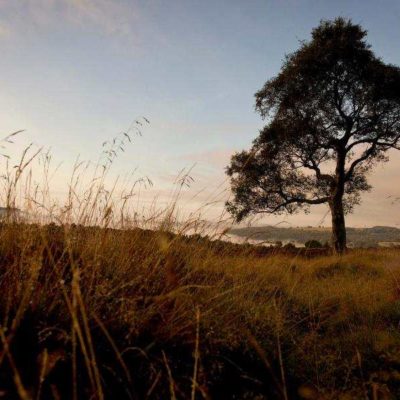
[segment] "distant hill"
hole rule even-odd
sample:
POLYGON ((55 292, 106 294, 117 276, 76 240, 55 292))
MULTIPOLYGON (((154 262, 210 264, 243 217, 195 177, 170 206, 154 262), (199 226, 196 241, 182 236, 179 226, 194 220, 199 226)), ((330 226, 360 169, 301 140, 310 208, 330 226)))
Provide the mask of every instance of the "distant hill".
MULTIPOLYGON (((242 239, 248 239, 252 241, 272 243, 279 241, 284 243, 293 242, 298 245, 302 245, 309 240, 317 240, 322 243, 329 242, 331 237, 331 232, 330 228, 322 227, 318 228, 312 227, 306 227, 286 228, 270 226, 233 228, 228 233, 242 239)), ((347 228, 348 243, 349 247, 379 247, 377 246, 387 247, 395 245, 400 245, 400 229, 394 227, 382 226, 377 226, 369 228, 347 228)))
POLYGON ((2 219, 8 216, 15 216, 13 217, 19 216, 21 215, 21 211, 17 208, 9 207, 0 207, 0 219, 2 219))

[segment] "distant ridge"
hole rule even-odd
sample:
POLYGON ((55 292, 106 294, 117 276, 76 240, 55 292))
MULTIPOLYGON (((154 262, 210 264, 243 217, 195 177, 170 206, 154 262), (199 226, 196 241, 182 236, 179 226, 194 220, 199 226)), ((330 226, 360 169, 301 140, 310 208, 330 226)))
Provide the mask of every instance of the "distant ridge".
POLYGON ((4 207, 0 206, 0 215, 3 215, 9 213, 20 213, 21 211, 20 209, 13 207, 4 207))
MULTIPOLYGON (((309 240, 317 240, 322 243, 329 242, 331 237, 331 233, 330 228, 324 227, 286 227, 264 226, 255 227, 233 228, 228 232, 243 239, 248 238, 254 241, 261 241, 273 243, 273 242, 280 241, 284 243, 291 242, 302 244, 309 240)), ((395 227, 385 226, 376 226, 368 228, 347 228, 348 243, 349 247, 387 247, 395 245, 400 245, 400 229, 395 227)))

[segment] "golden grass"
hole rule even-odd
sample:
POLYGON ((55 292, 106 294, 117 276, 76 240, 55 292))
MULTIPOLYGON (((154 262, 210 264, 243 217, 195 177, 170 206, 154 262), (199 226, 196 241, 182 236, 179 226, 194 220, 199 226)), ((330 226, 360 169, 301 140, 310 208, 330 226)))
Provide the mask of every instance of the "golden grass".
POLYGON ((125 133, 108 145, 92 171, 89 164, 76 163, 65 202, 60 205, 51 200, 49 184, 50 156, 28 148, 13 169, 7 161, 2 198, 11 211, 0 225, 0 397, 27 399, 264 399, 387 399, 400 397, 400 287, 399 250, 354 250, 341 257, 329 256, 307 257, 303 254, 262 251, 252 247, 226 243, 186 234, 201 229, 202 222, 196 217, 177 222, 175 203, 187 178, 185 174, 180 178, 171 205, 160 211, 155 209, 139 218, 132 207, 134 188, 150 181, 138 180, 128 189, 119 189, 116 184, 107 185, 107 175, 117 151, 130 136, 125 133), (31 166, 38 158, 44 171, 41 188, 33 183, 31 166), (15 206, 23 207, 29 218, 20 219, 15 213, 15 206))
POLYGON ((0 358, 0 388, 6 395, 24 398, 190 398, 297 398, 336 398, 347 395, 351 398, 397 395, 400 372, 399 300, 400 294, 399 252, 395 250, 354 251, 342 257, 328 256, 309 259, 293 255, 273 255, 262 257, 246 253, 237 255, 237 246, 227 244, 222 249, 208 240, 137 229, 124 231, 97 228, 45 226, 22 224, 3 224, 0 233, 0 285, 2 300, 0 308, 2 343, 0 358), (236 255, 229 255, 234 247, 236 255))

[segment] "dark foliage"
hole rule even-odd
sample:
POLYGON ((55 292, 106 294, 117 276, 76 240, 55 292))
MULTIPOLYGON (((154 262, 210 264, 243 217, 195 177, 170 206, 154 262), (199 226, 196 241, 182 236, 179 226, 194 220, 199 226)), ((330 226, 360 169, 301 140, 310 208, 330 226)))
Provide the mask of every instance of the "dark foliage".
POLYGON ((309 240, 305 242, 305 247, 307 248, 314 249, 321 248, 324 246, 317 240, 309 240))

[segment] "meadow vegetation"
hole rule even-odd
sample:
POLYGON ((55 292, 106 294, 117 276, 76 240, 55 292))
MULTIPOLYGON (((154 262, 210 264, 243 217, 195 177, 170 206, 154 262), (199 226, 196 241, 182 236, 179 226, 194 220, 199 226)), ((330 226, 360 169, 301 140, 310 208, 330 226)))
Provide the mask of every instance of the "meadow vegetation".
POLYGON ((227 244, 223 246, 204 239, 171 234, 166 231, 120 230, 105 228, 7 223, 0 229, 0 287, 2 298, 0 305, 0 390, 4 398, 119 398, 304 398, 308 399, 367 398, 397 398, 400 394, 400 290, 399 253, 395 250, 371 250, 353 251, 343 256, 321 256, 310 258, 293 254, 272 254, 265 256, 227 244))
MULTIPOLYGON (((65 203, 59 206, 49 198, 51 192, 48 185, 49 155, 28 149, 13 169, 7 161, 2 196, 10 211, 0 225, 0 397, 10 399, 265 399, 390 399, 400 397, 400 284, 399 251, 395 249, 352 250, 342 256, 332 255, 325 248, 318 254, 296 249, 269 249, 223 242, 220 236, 191 235, 201 224, 197 218, 177 219, 176 196, 169 207, 140 218, 133 212, 137 204, 133 194, 136 183, 124 192, 107 183, 107 175, 121 141, 129 138, 124 134, 106 149, 91 174, 81 162, 74 169, 65 203), (35 186, 31 168, 37 159, 45 173, 40 187, 35 186), (16 207, 26 210, 26 214, 16 215, 16 207)), ((178 184, 180 188, 187 179, 183 177, 178 184)))

